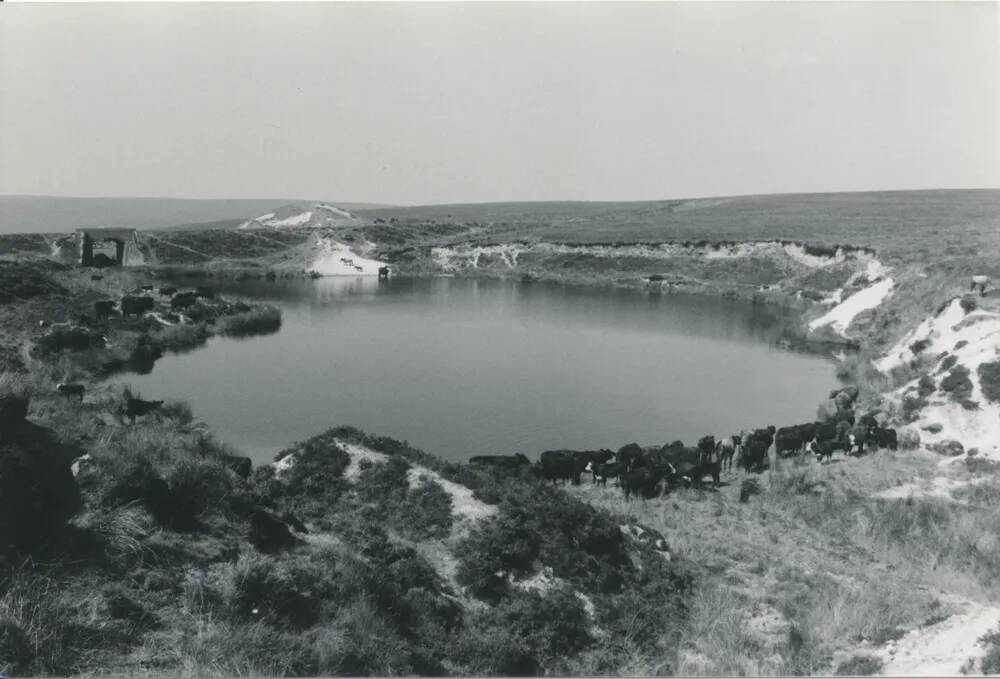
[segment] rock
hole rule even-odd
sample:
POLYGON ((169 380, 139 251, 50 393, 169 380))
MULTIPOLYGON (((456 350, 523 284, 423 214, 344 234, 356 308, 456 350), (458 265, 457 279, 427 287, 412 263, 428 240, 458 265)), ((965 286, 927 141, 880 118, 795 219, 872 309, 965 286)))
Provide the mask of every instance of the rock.
POLYGON ((307 527, 305 525, 297 516, 290 512, 284 512, 281 517, 282 520, 296 532, 304 534, 308 533, 307 527))
POLYGON ((934 434, 940 433, 943 429, 942 425, 938 423, 934 423, 923 426, 922 429, 931 433, 934 434))
POLYGON ((953 440, 947 440, 937 443, 931 444, 927 447, 932 451, 944 456, 951 457, 961 456, 964 452, 964 447, 960 442, 953 440))
POLYGON ((967 456, 972 457, 979 455, 980 450, 974 447, 967 450, 966 453, 967 456))
POLYGON ((295 545, 297 540, 282 521, 271 513, 258 509, 251 514, 249 540, 259 551, 266 553, 275 553, 289 548, 295 545))
POLYGON ((921 438, 919 432, 911 427, 907 427, 900 432, 899 437, 899 446, 904 449, 914 449, 920 446, 921 438))

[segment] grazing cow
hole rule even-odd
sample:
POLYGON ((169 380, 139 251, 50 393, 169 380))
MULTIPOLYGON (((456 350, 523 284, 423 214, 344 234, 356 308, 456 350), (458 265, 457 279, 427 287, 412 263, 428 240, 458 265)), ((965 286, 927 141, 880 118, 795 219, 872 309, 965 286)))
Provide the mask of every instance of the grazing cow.
POLYGON ((163 287, 159 288, 159 294, 162 296, 171 296, 177 293, 177 287, 167 286, 169 287, 163 287))
POLYGON ((122 314, 125 318, 131 315, 141 316, 145 311, 151 311, 154 307, 154 300, 149 296, 133 297, 127 296, 122 298, 121 303, 122 314))
POLYGON ((621 465, 615 462, 605 463, 597 463, 589 462, 585 470, 591 472, 593 476, 593 482, 600 485, 605 486, 608 478, 617 479, 621 473, 622 469, 621 465))
POLYGON ((724 437, 717 443, 717 447, 720 464, 727 469, 731 469, 736 450, 736 442, 739 438, 737 435, 730 437, 724 437))
POLYGON ((381 266, 378 270, 378 276, 379 280, 388 280, 389 278, 390 270, 388 266, 381 266))
POLYGON ((832 459, 833 452, 837 450, 842 450, 848 454, 850 447, 850 443, 840 440, 831 440, 815 441, 810 444, 810 449, 816 456, 818 461, 822 462, 824 458, 832 459))
POLYGON ((205 286, 197 286, 194 293, 195 296, 207 299, 215 299, 215 291, 211 287, 205 286))
POLYGON ((804 442, 800 434, 798 427, 784 427, 777 430, 775 437, 775 443, 776 453, 783 456, 797 453, 802 449, 804 442))
POLYGON ((644 498, 656 496, 660 482, 664 480, 668 472, 668 469, 650 469, 643 466, 621 474, 620 481, 626 500, 634 494, 644 498))
POLYGON ((91 280, 94 281, 99 281, 103 279, 103 275, 91 275, 91 280))
POLYGON ((720 484, 720 463, 716 461, 703 460, 689 469, 684 473, 684 477, 690 480, 695 486, 700 487, 705 476, 710 475, 712 476, 714 488, 718 488, 720 484))
POLYGON ((978 285, 980 292, 980 296, 984 296, 985 294, 986 287, 989 281, 989 277, 985 275, 973 275, 970 291, 974 291, 978 285))
POLYGON ((523 454, 518 453, 514 455, 488 455, 474 456, 469 459, 469 463, 475 465, 487 466, 510 469, 515 469, 524 465, 530 465, 530 460, 523 454))
POLYGON ((197 298, 194 292, 183 292, 175 295, 171 301, 171 309, 185 309, 196 303, 197 298))
POLYGON ((555 481, 560 479, 569 481, 574 485, 581 485, 581 475, 587 463, 577 458, 571 450, 544 451, 540 456, 543 474, 547 479, 555 481))
POLYGON ((874 441, 879 448, 888 448, 891 450, 898 450, 898 441, 897 430, 890 428, 876 427, 874 434, 875 434, 874 441))
POLYGON ((164 401, 162 400, 147 401, 136 398, 128 398, 125 410, 125 414, 129 419, 133 425, 137 416, 142 416, 163 405, 164 401))
POLYGON ((277 276, 275 271, 268 271, 265 275, 265 279, 269 281, 275 281, 277 276))
POLYGON ((67 397, 75 395, 79 396, 80 403, 84 399, 85 386, 81 384, 68 384, 60 383, 56 385, 57 390, 67 397))
POLYGON ((95 319, 108 318, 113 314, 115 303, 114 301, 98 301, 94 303, 95 307, 95 319))
POLYGON ((364 270, 362 266, 359 266, 355 265, 354 267, 357 272, 363 272, 364 270))

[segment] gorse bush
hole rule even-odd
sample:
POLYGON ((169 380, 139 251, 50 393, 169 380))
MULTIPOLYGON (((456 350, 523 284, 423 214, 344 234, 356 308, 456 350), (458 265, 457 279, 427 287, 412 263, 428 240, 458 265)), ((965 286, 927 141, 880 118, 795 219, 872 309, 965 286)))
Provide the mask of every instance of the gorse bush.
POLYGON ((969 370, 963 366, 957 365, 941 380, 940 385, 941 390, 949 393, 952 399, 956 401, 961 401, 970 397, 973 389, 973 385, 969 376, 969 370))
POLYGON ((1000 361, 993 361, 980 364, 977 371, 982 391, 985 398, 993 402, 1000 402, 1000 361))

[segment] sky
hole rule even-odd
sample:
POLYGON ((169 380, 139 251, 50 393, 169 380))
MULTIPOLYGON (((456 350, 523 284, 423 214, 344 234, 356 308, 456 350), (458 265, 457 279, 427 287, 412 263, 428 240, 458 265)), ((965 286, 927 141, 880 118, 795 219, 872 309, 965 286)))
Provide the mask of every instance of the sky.
POLYGON ((0 194, 222 198, 311 198, 403 204, 548 200, 635 200, 765 193, 1000 187, 1000 21, 997 3, 438 3, 0 4, 0 194))

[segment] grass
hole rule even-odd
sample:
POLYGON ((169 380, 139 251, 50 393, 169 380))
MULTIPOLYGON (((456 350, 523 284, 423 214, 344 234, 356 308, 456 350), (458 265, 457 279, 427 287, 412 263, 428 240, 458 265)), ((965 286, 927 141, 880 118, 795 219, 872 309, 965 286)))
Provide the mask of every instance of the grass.
POLYGON ((279 331, 281 324, 281 311, 274 306, 262 306, 249 311, 225 317, 218 322, 218 332, 223 335, 238 337, 273 333, 279 331))

